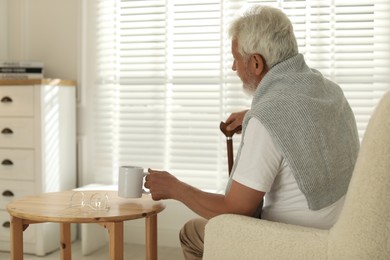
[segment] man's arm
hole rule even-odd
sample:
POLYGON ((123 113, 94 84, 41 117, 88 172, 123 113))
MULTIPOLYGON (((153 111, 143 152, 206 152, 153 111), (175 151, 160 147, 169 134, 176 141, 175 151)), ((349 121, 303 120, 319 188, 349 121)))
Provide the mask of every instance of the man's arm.
POLYGON ((245 186, 233 180, 229 193, 226 195, 216 194, 202 191, 192 186, 180 181, 172 175, 167 172, 156 171, 149 169, 149 174, 146 179, 145 187, 150 189, 153 200, 168 199, 174 199, 180 201, 196 213, 204 218, 209 219, 217 215, 229 213, 242 215, 253 216, 262 200, 265 193, 245 186))

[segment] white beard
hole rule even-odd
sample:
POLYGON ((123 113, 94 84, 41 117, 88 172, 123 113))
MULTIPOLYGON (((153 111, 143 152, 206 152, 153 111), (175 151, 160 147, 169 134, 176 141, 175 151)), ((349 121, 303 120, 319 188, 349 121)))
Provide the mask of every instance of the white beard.
POLYGON ((257 85, 255 77, 246 69, 245 70, 246 75, 249 80, 249 82, 245 84, 244 82, 242 85, 244 89, 244 92, 248 95, 252 96, 255 92, 257 88, 257 85))
MULTIPOLYGON (((252 75, 248 69, 246 65, 244 71, 246 78, 247 78, 249 82, 247 83, 243 83, 243 90, 246 95, 253 96, 256 90, 258 85, 256 82, 255 75, 252 75)), ((237 76, 241 79, 243 78, 237 73, 237 76)))
POLYGON ((251 79, 249 83, 245 84, 244 82, 243 87, 244 93, 250 96, 254 96, 252 95, 254 94, 256 90, 258 85, 256 84, 255 80, 251 79))

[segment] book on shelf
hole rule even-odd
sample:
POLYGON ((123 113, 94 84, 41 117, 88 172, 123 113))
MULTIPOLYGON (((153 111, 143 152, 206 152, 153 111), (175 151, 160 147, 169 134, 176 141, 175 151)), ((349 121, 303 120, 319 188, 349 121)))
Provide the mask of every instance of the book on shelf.
POLYGON ((26 73, 19 74, 15 73, 11 74, 6 74, 0 73, 0 79, 3 80, 19 80, 36 79, 43 79, 43 74, 39 74, 35 73, 36 74, 26 73))
POLYGON ((28 73, 35 74, 39 74, 43 73, 43 68, 41 67, 0 67, 0 73, 7 74, 13 74, 13 73, 17 74, 28 73))
POLYGON ((7 67, 16 67, 33 68, 43 68, 43 64, 42 62, 30 61, 1 61, 0 59, 0 68, 7 67))
POLYGON ((7 80, 7 79, 11 80, 30 79, 42 79, 43 77, 43 63, 41 62, 29 61, 0 61, 0 79, 7 80))

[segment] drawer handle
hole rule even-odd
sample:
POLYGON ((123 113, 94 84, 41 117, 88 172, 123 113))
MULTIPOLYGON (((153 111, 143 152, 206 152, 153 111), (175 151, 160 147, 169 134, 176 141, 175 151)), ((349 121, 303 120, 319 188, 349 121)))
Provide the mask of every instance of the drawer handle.
POLYGON ((1 132, 3 134, 13 134, 13 133, 12 129, 8 128, 4 128, 1 132))
POLYGON ((5 222, 1 225, 5 228, 10 228, 10 222, 8 221, 5 222))
POLYGON ((7 96, 6 96, 2 98, 1 101, 1 102, 5 103, 9 103, 13 102, 12 98, 11 98, 7 96))
POLYGON ((14 195, 14 193, 13 192, 9 190, 5 190, 4 192, 3 190, 2 196, 7 197, 13 197, 14 195))
POLYGON ((13 165, 13 162, 12 161, 8 159, 4 159, 2 162, 2 165, 13 165))

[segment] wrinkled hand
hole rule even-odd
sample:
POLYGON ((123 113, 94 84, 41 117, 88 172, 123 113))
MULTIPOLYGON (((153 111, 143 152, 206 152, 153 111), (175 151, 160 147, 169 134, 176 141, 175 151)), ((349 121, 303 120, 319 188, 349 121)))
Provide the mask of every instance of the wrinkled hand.
POLYGON ((148 169, 149 174, 145 178, 145 182, 144 187, 150 190, 151 195, 153 200, 169 199, 174 198, 175 193, 178 190, 175 188, 180 181, 175 177, 169 173, 165 171, 160 171, 148 169))
MULTIPOLYGON (((244 117, 248 110, 242 110, 244 111, 236 112, 231 114, 226 121, 227 127, 226 129, 229 131, 232 131, 239 126, 242 125, 244 117)), ((241 133, 241 131, 240 131, 237 133, 241 133)))

